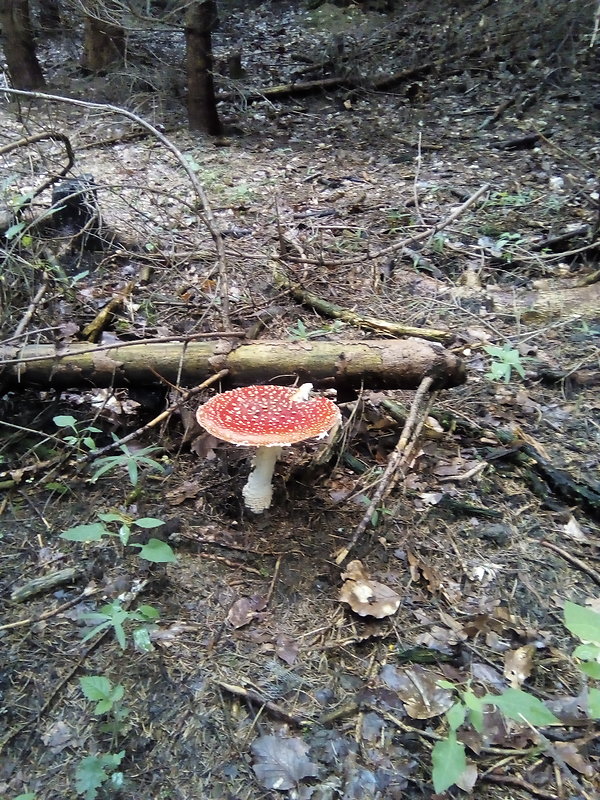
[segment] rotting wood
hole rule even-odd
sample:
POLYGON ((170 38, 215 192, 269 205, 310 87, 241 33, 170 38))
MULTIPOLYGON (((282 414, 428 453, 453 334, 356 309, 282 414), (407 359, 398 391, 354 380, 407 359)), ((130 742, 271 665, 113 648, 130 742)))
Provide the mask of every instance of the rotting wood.
POLYGON ((600 305, 600 281, 589 286, 535 291, 522 293, 513 298, 511 294, 504 292, 490 292, 494 305, 498 310, 504 308, 512 312, 516 309, 524 321, 536 321, 564 319, 568 316, 589 317, 597 316, 600 305))
POLYGON ((53 590, 58 586, 73 582, 77 574, 76 568, 65 568, 33 579, 22 585, 14 589, 11 593, 10 597, 13 602, 23 602, 33 596, 53 590))
POLYGON ((145 344, 114 348, 102 348, 82 343, 72 344, 61 353, 52 345, 32 345, 21 348, 0 347, 0 381, 5 389, 36 386, 61 388, 83 386, 138 386, 156 383, 157 377, 184 385, 196 384, 222 369, 228 370, 227 384, 237 386, 276 380, 289 384, 296 378, 323 388, 331 387, 341 390, 355 390, 361 387, 376 389, 416 388, 425 377, 432 377, 433 388, 448 388, 462 384, 466 379, 466 369, 462 360, 438 344, 414 337, 405 340, 331 341, 304 341, 298 342, 264 341, 240 343, 222 339, 206 342, 145 344))

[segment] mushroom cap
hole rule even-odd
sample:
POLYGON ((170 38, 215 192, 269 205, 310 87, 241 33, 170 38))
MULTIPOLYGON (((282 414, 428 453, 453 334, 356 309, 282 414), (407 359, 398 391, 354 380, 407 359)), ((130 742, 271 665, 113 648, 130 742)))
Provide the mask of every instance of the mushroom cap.
POLYGON ((298 399, 297 389, 275 385, 254 385, 231 390, 215 396, 209 400, 197 410, 197 421, 212 435, 233 444, 251 446, 285 446, 314 437, 324 436, 340 419, 339 409, 331 400, 318 396, 305 399, 298 399))

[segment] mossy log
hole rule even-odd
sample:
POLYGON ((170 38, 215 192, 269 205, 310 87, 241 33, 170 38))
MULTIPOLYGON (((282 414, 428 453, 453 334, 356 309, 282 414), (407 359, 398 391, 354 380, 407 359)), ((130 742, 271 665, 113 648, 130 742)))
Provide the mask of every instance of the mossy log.
POLYGON ((195 385, 220 370, 227 369, 229 373, 224 383, 235 386, 272 381, 290 384, 296 377, 302 382, 311 382, 319 387, 354 390, 359 388, 384 389, 416 388, 425 377, 432 376, 434 388, 447 388, 462 384, 466 378, 464 362, 440 345, 416 338, 402 340, 334 341, 308 341, 292 342, 278 341, 238 342, 221 339, 205 342, 133 343, 107 347, 78 342, 59 354, 52 345, 32 345, 19 348, 0 347, 0 383, 6 388, 28 387, 137 386, 157 383, 161 378, 184 385, 195 385))

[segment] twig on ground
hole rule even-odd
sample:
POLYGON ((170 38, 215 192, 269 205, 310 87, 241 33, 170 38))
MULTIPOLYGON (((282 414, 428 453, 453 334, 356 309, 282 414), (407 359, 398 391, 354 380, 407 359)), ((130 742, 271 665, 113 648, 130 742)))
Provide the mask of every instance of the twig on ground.
POLYGON ((335 559, 336 565, 341 565, 355 546, 370 523, 373 514, 387 493, 392 489, 408 460, 437 393, 431 392, 424 404, 424 399, 430 390, 434 380, 430 377, 426 377, 422 381, 416 392, 410 411, 398 442, 390 458, 367 510, 359 524, 350 543, 339 552, 335 559))
POLYGON ((520 778, 514 776, 504 775, 496 775, 489 773, 481 776, 481 780, 499 785, 503 785, 521 789, 527 792, 537 798, 544 800, 558 800, 555 792, 547 792, 520 778))
POLYGON ((279 555, 276 562, 272 579, 265 599, 265 607, 267 607, 271 600, 274 590, 279 573, 280 568, 282 559, 282 555, 279 555))
MULTIPOLYGON (((76 662, 58 682, 37 713, 33 715, 8 733, 0 742, 0 756, 8 744, 35 723, 39 723, 50 708, 63 689, 84 665, 91 654, 102 644, 112 631, 110 627, 105 629, 96 638, 83 652, 76 662)), ((130 590, 122 601, 122 606, 126 611, 132 602, 147 585, 145 580, 138 583, 135 589, 130 590)), ((25 758, 29 750, 28 748, 21 752, 21 758, 25 758)))
POLYGON ((453 338, 453 334, 448 331, 438 329, 413 327, 374 317, 362 315, 339 306, 328 301, 294 283, 290 283, 288 287, 290 293, 296 301, 315 310, 320 313, 358 327, 383 332, 396 337, 411 336, 442 342, 448 342, 453 338))
POLYGON ((15 330, 11 338, 15 338, 20 337, 24 333, 45 293, 47 291, 48 285, 47 276, 45 276, 42 284, 36 293, 15 330))
POLYGON ((562 548, 546 540, 542 540, 540 544, 556 553, 571 564, 587 574, 596 584, 600 585, 600 574, 593 569, 583 561, 562 548))
POLYGON ((36 616, 31 617, 13 622, 0 625, 0 631, 8 630, 26 626, 32 624, 49 619, 76 605, 86 599, 104 590, 97 587, 93 589, 88 587, 76 597, 53 609, 36 616))
POLYGON ((256 691, 248 690, 241 686, 234 685, 217 680, 213 680, 214 684, 225 691, 236 696, 243 698, 254 704, 259 704, 261 707, 275 715, 297 726, 304 726, 312 724, 312 720, 305 718, 299 717, 290 713, 281 706, 263 697, 256 691))
MULTIPOLYGON (((209 333, 199 333, 191 335, 176 335, 151 339, 140 339, 101 345, 90 345, 89 349, 81 349, 77 350, 78 355, 149 344, 167 344, 175 342, 189 343, 198 339, 241 338, 247 337, 245 331, 217 331, 209 333)), ((13 358, 0 360, 0 366, 5 366, 43 361, 47 360, 48 354, 25 358, 13 358)), ((52 357, 59 361, 62 356, 69 356, 69 349, 61 353, 55 353, 52 357)), ((7 349, 18 352, 19 346, 13 346, 7 349)), ((4 342, 0 342, 0 347, 4 348, 4 342)))

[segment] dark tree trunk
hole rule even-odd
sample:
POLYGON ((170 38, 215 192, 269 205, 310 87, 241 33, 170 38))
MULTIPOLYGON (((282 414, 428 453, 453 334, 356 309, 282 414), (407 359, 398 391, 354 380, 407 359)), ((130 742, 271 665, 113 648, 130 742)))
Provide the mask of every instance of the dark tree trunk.
POLYGON ((45 80, 35 52, 35 45, 30 18, 28 0, 0 0, 0 24, 2 31, 4 53, 11 82, 14 88, 24 90, 35 90, 45 87, 45 80))
POLYGON ((61 20, 59 0, 39 0, 39 24, 44 33, 58 33, 61 29, 61 20))
POLYGON ((90 7, 91 12, 84 17, 84 48, 82 60, 83 69, 92 73, 98 73, 104 70, 113 62, 123 60, 125 52, 125 32, 122 26, 102 18, 102 15, 106 16, 111 10, 109 5, 104 6, 99 3, 90 7))
POLYGON ((218 114, 213 79, 213 64, 211 32, 216 22, 217 12, 215 0, 192 0, 187 10, 185 20, 188 102, 188 117, 189 127, 193 130, 199 130, 217 136, 222 134, 222 125, 218 114))

